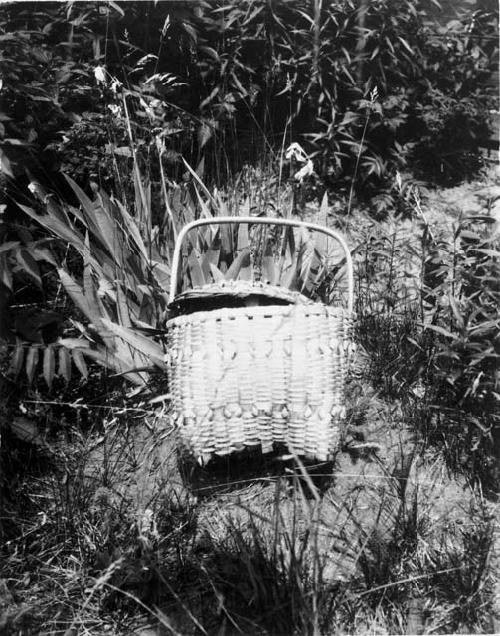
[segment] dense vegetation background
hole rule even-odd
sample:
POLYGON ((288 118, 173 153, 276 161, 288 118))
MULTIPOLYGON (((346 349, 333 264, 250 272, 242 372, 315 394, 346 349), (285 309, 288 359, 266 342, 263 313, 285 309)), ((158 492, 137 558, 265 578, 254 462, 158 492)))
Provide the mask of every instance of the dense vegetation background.
POLYGON ((337 187, 349 181, 358 162, 356 185, 366 193, 367 186, 378 187, 411 161, 412 169, 441 182, 456 182, 480 168, 479 142, 487 140, 495 90, 490 79, 496 60, 496 20, 493 6, 460 14, 445 24, 436 21, 438 2, 319 2, 195 3, 190 2, 126 3, 7 3, 2 9, 3 80, 2 103, 4 133, 3 153, 16 171, 16 151, 44 161, 52 170, 62 166, 84 186, 90 178, 107 184, 113 176, 113 162, 127 159, 115 149, 128 145, 128 130, 118 114, 125 93, 134 137, 142 162, 162 148, 162 160, 169 175, 179 178, 183 171, 180 154, 196 166, 203 157, 210 178, 223 179, 247 161, 254 161, 299 139, 315 160, 315 168, 324 181, 337 187))
MULTIPOLYGON (((498 495, 500 452, 498 186, 490 182, 497 93, 498 11, 490 0, 442 6, 435 0, 263 0, 200 2, 10 2, 0 5, 0 299, 2 472, 4 564, 0 573, 0 628, 14 634, 140 633, 147 615, 157 633, 368 633, 494 631, 495 611, 493 499, 498 495), (355 260, 358 361, 351 371, 345 436, 336 468, 324 468, 327 485, 321 493, 302 468, 252 458, 237 472, 236 503, 228 482, 236 466, 216 465, 213 473, 189 467, 189 490, 179 474, 168 414, 163 333, 173 244, 181 226, 197 217, 226 214, 291 215, 333 226, 346 234, 355 260), (464 202, 435 206, 443 187, 454 187, 464 202)), ((212 230, 187 242, 181 282, 194 287, 218 278, 249 278, 256 234, 212 230)), ((320 300, 328 299, 333 283, 325 274, 331 256, 319 241, 291 234, 282 236, 282 250, 265 272, 268 278, 320 300)))

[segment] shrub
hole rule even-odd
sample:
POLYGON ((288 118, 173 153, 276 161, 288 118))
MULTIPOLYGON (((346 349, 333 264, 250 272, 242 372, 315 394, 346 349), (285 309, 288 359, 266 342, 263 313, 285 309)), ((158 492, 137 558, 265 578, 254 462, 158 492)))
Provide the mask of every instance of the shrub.
POLYGON ((434 433, 439 434, 439 428, 449 442, 451 429, 453 433, 451 448, 457 465, 467 464, 479 478, 484 478, 485 485, 491 485, 491 478, 498 478, 495 469, 496 459, 500 456, 500 423, 498 419, 499 384, 498 365, 500 354, 499 326, 500 280, 499 256, 497 239, 480 225, 492 223, 492 218, 486 216, 463 218, 455 227, 452 241, 440 248, 441 271, 446 272, 446 277, 432 279, 439 284, 427 291, 435 301, 432 319, 426 327, 438 334, 433 364, 434 386, 433 398, 438 422, 434 433))
POLYGON ((495 62, 495 15, 486 12, 466 13, 442 29, 429 20, 427 0, 317 3, 301 0, 284 3, 265 3, 255 0, 245 3, 114 3, 101 12, 93 3, 50 4, 34 12, 31 5, 14 4, 7 9, 0 25, 6 48, 2 116, 2 160, 5 172, 18 175, 28 152, 37 157, 48 145, 77 179, 99 176, 105 184, 110 170, 98 165, 103 156, 107 162, 121 161, 123 127, 110 117, 110 111, 124 106, 116 87, 122 85, 127 95, 129 120, 139 158, 152 168, 152 182, 160 177, 154 165, 161 156, 168 177, 179 179, 184 171, 181 154, 194 166, 202 165, 207 179, 225 180, 235 168, 281 150, 284 143, 306 138, 320 176, 338 189, 354 180, 358 189, 370 194, 406 162, 416 161, 425 176, 450 182, 469 176, 481 166, 478 141, 488 135, 490 101, 485 85, 495 62), (76 147, 75 140, 81 133, 87 139, 82 150, 76 147), (88 171, 81 173, 81 159, 91 158, 88 171), (143 22, 160 25, 145 32, 143 22))

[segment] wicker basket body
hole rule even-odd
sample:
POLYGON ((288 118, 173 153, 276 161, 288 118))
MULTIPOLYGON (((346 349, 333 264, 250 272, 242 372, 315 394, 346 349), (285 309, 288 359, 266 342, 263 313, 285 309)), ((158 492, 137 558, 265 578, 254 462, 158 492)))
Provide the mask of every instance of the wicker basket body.
POLYGON ((209 311, 200 311, 171 319, 167 324, 168 363, 172 404, 172 417, 184 444, 194 455, 207 459, 213 454, 227 454, 248 446, 260 445, 263 452, 271 451, 275 442, 283 443, 295 454, 327 461, 338 446, 340 422, 344 414, 344 385, 351 343, 351 311, 319 304, 290 304, 216 309, 209 311))

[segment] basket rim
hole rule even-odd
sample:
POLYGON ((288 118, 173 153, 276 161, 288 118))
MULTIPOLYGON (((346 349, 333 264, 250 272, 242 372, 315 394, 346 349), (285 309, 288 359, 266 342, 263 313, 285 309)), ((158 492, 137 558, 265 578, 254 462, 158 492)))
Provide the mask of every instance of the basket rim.
POLYGON ((311 315, 317 316, 322 315, 328 318, 334 318, 353 319, 355 312, 349 311, 346 307, 338 306, 331 306, 320 303, 306 304, 272 305, 262 306, 242 307, 230 308, 226 307, 196 312, 171 318, 166 322, 166 328, 200 322, 242 319, 250 320, 253 318, 281 316, 286 317, 294 315, 300 319, 306 318, 311 315))
POLYGON ((212 283, 209 283, 186 290, 177 295, 174 299, 168 306, 173 308, 178 304, 191 299, 205 298, 209 296, 241 296, 242 298, 253 295, 260 296, 287 302, 290 304, 316 304, 314 301, 298 291, 294 291, 282 286, 260 281, 234 280, 230 280, 212 283))

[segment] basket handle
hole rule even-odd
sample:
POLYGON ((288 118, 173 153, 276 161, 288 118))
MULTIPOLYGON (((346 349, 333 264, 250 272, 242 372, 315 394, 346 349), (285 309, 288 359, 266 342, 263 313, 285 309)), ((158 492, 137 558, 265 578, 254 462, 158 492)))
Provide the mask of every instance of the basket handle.
POLYGON ((239 223, 301 227, 324 233, 338 242, 343 250, 346 258, 347 279, 348 287, 348 296, 347 309, 351 313, 353 309, 354 283, 352 258, 347 244, 341 234, 334 230, 312 223, 287 219, 246 216, 239 217, 215 217, 200 219, 187 224, 182 228, 178 235, 174 249, 170 284, 169 303, 173 302, 176 294, 177 282, 181 251, 183 241, 187 234, 194 228, 207 225, 215 225, 239 223))

